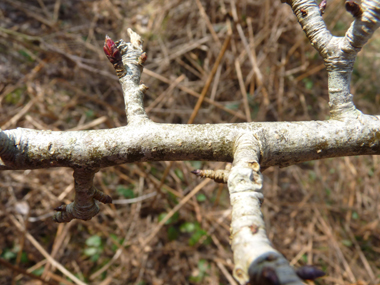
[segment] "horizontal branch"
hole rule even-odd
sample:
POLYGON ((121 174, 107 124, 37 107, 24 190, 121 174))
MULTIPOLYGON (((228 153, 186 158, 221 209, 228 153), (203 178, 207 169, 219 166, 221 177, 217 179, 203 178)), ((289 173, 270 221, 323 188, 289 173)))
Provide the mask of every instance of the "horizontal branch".
POLYGON ((377 116, 360 115, 360 118, 348 118, 342 121, 336 120, 300 122, 285 122, 202 125, 185 125, 159 124, 148 121, 140 124, 105 130, 54 132, 19 128, 13 130, 1 131, 0 136, 0 170, 15 169, 32 169, 54 167, 84 167, 96 169, 127 163, 142 161, 164 161, 199 160, 232 162, 235 140, 247 132, 253 135, 261 142, 261 150, 260 164, 263 169, 273 165, 286 166, 305 161, 342 156, 380 154, 380 120, 377 116))

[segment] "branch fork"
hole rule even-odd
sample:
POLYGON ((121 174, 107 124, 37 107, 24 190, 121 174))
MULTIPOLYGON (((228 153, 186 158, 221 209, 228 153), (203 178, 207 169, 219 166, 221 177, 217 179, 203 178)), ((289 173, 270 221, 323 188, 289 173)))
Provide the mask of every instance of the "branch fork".
MULTIPOLYGON (((119 40, 115 42, 108 36, 106 36, 103 49, 107 57, 113 66, 118 76, 123 91, 127 118, 129 124, 144 124, 151 123, 144 109, 143 102, 143 96, 148 87, 143 84, 139 84, 144 62, 146 61, 147 55, 142 49, 143 42, 140 36, 128 28, 130 39, 129 43, 119 40)), ((75 201, 67 205, 63 205, 54 209, 58 211, 53 217, 54 221, 61 223, 70 221, 73 219, 89 220, 100 212, 98 201, 107 204, 112 203, 112 198, 97 189, 93 185, 93 179, 94 175, 97 170, 88 169, 74 168, 75 196, 75 201)))
MULTIPOLYGON (((321 16, 327 7, 324 0, 319 7, 314 0, 282 0, 290 5, 310 42, 322 56, 327 66, 329 90, 331 119, 325 121, 203 125, 188 125, 156 124, 149 120, 143 105, 143 97, 147 87, 139 82, 147 56, 142 50, 143 42, 141 37, 129 29, 130 44, 121 40, 114 42, 106 36, 104 51, 118 74, 124 97, 128 125, 121 128, 80 132, 58 132, 21 129, 0 131, 0 170, 45 168, 64 166, 74 168, 75 202, 55 208, 58 212, 53 219, 58 222, 68 222, 74 218, 88 220, 99 212, 98 202, 111 203, 112 198, 97 190, 93 184, 94 175, 100 168, 122 164, 143 161, 182 160, 203 160, 233 162, 232 168, 218 171, 198 170, 192 172, 201 177, 209 177, 220 183, 227 183, 230 194, 232 208, 231 243, 235 261, 234 276, 241 284, 270 285, 290 285, 302 284, 301 279, 312 279, 322 276, 321 272, 310 267, 295 271, 281 254, 273 248, 266 234, 264 222, 260 208, 264 200, 262 189, 263 178, 260 170, 275 165, 285 166, 310 160, 349 155, 380 154, 380 117, 364 115, 355 107, 350 89, 351 74, 356 55, 380 25, 380 0, 364 0, 359 14, 354 12, 354 21, 344 37, 334 37, 327 28, 321 16)), ((359 8, 349 4, 350 9, 355 11, 359 8)))

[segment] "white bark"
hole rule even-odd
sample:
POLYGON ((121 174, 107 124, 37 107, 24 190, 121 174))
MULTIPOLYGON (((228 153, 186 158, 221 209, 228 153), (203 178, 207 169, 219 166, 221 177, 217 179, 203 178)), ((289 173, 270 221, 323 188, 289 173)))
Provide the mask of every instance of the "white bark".
POLYGON ((355 19, 344 37, 334 37, 326 28, 317 3, 312 0, 282 0, 291 6, 307 37, 325 61, 328 77, 331 119, 327 121, 191 125, 156 124, 149 119, 143 107, 143 96, 146 86, 139 84, 144 60, 141 38, 130 30, 131 44, 119 41, 117 45, 122 55, 121 70, 117 70, 124 95, 128 125, 124 127, 106 130, 69 132, 38 131, 26 129, 0 130, 0 170, 58 167, 70 167, 74 169, 76 197, 74 202, 67 206, 60 207, 55 219, 59 222, 67 222, 74 218, 88 220, 99 212, 96 200, 106 203, 111 199, 92 186, 93 175, 102 167, 141 161, 176 160, 201 160, 234 162, 228 178, 232 209, 231 240, 235 264, 234 276, 242 284, 249 282, 253 284, 303 284, 283 256, 273 249, 265 233, 265 227, 260 208, 263 199, 261 170, 273 165, 286 166, 309 160, 351 155, 380 154, 380 117, 364 115, 355 107, 350 89, 351 72, 357 54, 380 24, 380 0, 363 0, 363 15, 355 19))

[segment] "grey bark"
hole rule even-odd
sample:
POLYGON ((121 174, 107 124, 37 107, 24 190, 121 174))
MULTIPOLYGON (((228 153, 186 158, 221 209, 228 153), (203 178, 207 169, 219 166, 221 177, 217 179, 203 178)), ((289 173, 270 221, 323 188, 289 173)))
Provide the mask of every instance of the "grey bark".
POLYGON ((59 207, 55 220, 59 222, 67 222, 74 218, 87 220, 97 214, 99 210, 96 200, 109 204, 110 198, 93 187, 93 175, 101 168, 130 162, 169 160, 200 160, 234 162, 227 179, 232 209, 231 240, 235 263, 234 276, 242 284, 303 284, 284 257, 273 248, 265 233, 265 227, 260 208, 263 198, 261 169, 276 165, 283 167, 304 161, 342 156, 380 154, 380 116, 363 115, 355 106, 350 89, 351 74, 356 55, 380 25, 380 0, 363 0, 361 16, 356 17, 344 37, 335 37, 326 28, 317 3, 312 0, 281 0, 289 4, 311 43, 324 59, 328 74, 329 105, 331 118, 325 121, 190 125, 156 124, 149 119, 143 107, 143 96, 146 86, 139 84, 144 60, 141 38, 130 30, 131 42, 127 43, 121 40, 116 44, 122 55, 123 68, 120 80, 124 95, 128 125, 124 127, 106 130, 67 132, 40 131, 20 128, 0 131, 0 170, 58 167, 70 167, 74 169, 76 199, 70 205, 59 207))

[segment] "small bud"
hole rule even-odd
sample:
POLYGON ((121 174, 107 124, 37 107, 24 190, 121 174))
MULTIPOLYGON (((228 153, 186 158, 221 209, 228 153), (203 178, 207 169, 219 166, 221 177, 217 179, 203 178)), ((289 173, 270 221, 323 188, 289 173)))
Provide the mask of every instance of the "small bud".
POLYGON ((104 44, 103 49, 107 57, 112 64, 114 64, 120 62, 122 59, 120 52, 116 45, 111 38, 107 35, 106 35, 104 44))
POLYGON ((325 273, 321 270, 315 267, 310 265, 306 265, 306 266, 301 267, 296 270, 296 273, 301 279, 306 280, 313 280, 321 277, 325 275, 325 273))
POLYGON ((348 12, 352 14, 352 16, 356 18, 360 18, 362 16, 363 12, 363 11, 359 4, 358 4, 353 0, 347 0, 345 3, 345 7, 348 12))
POLYGON ((139 86, 139 90, 144 93, 149 89, 149 87, 143 84, 140 84, 139 86))
POLYGON ((261 283, 263 284, 280 285, 281 285, 280 281, 276 273, 275 269, 274 269, 270 267, 264 267, 262 271, 262 278, 267 282, 265 283, 261 283))
POLYGON ((319 3, 319 8, 321 16, 325 13, 325 11, 327 4, 327 0, 322 0, 320 4, 319 3))
POLYGON ((144 64, 147 59, 147 55, 144 51, 144 53, 142 53, 138 60, 138 62, 140 65, 144 64))
POLYGON ((65 212, 66 210, 66 205, 61 205, 53 209, 56 211, 60 211, 65 212))
POLYGON ((306 17, 307 15, 308 14, 306 9, 300 9, 302 16, 302 17, 306 17))

